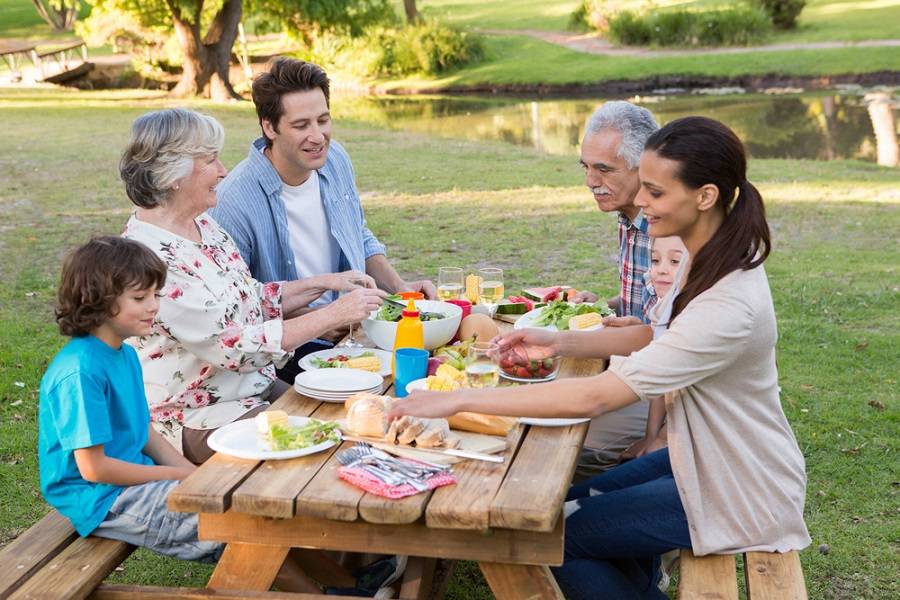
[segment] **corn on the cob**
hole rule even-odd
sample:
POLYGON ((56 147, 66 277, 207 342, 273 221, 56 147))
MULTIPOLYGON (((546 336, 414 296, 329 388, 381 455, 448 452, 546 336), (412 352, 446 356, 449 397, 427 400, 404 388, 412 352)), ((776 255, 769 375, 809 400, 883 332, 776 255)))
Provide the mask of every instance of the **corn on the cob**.
POLYGON ((426 378, 426 385, 427 389, 433 391, 454 391, 460 388, 460 385, 457 381, 443 377, 433 375, 426 378))
POLYGON ((364 356, 349 359, 346 363, 347 367, 356 369, 360 369, 373 372, 379 372, 381 369, 381 362, 379 358, 375 356, 364 356))
POLYGON ((441 364, 438 368, 435 373, 436 376, 454 381, 459 385, 463 385, 466 380, 465 373, 447 364, 441 364))
POLYGON ((602 318, 600 314, 596 313, 587 313, 570 318, 569 323, 569 329, 574 330, 586 329, 586 328, 594 326, 602 322, 602 318))

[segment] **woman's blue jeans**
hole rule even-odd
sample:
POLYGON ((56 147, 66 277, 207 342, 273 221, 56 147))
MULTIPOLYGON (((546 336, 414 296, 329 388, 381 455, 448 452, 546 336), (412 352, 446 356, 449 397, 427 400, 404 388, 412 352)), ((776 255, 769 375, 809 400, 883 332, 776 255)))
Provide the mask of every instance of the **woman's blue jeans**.
POLYGON ((567 498, 567 516, 565 526, 565 556, 563 565, 552 570, 567 600, 589 599, 594 600, 666 599, 666 595, 659 590, 659 555, 674 549, 691 547, 688 524, 671 469, 668 449, 663 449, 628 462, 570 488, 567 498))

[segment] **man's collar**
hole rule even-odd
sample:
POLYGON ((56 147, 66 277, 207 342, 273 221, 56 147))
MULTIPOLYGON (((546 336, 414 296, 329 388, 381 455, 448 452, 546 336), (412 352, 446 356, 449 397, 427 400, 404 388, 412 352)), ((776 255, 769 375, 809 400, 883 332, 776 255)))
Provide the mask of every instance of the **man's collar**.
POLYGON ((644 233, 646 233, 648 229, 648 223, 641 210, 633 221, 623 212, 618 212, 618 223, 628 228, 632 227, 644 233))
POLYGON ((271 161, 265 156, 264 151, 266 146, 264 137, 260 137, 252 143, 248 157, 254 167, 254 171, 259 172, 259 181, 265 193, 269 195, 278 193, 282 190, 283 184, 282 180, 271 161))

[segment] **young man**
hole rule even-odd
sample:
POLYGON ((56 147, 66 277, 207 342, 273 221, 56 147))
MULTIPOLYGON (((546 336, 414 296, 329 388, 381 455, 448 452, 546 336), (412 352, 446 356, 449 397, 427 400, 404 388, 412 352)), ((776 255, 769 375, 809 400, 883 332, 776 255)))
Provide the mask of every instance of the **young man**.
MULTIPOLYGON (((352 164, 344 148, 332 139, 332 123, 329 108, 329 83, 326 73, 314 64, 282 57, 273 61, 268 72, 256 77, 252 92, 263 136, 252 143, 248 156, 217 186, 218 206, 210 213, 232 236, 255 278, 261 281, 292 280, 309 276, 351 269, 368 273, 385 292, 421 291, 429 298, 435 297, 435 287, 430 280, 404 281, 385 256, 385 248, 367 227, 356 186, 352 164)), ((291 362, 278 374, 291 384, 297 371, 296 361, 309 352, 329 346, 346 332, 336 331, 324 339, 299 348, 291 362)), ((314 306, 333 301, 333 295, 326 293, 314 306)))
MULTIPOLYGON (((658 124, 648 110, 623 101, 606 102, 594 112, 588 120, 581 150, 581 163, 585 171, 586 183, 601 211, 618 213, 618 229, 620 294, 608 302, 621 317, 633 316, 645 321, 644 301, 650 297, 644 286, 644 275, 650 269, 651 247, 647 221, 633 202, 640 188, 638 165, 646 141, 658 128, 658 124)), ((588 478, 617 464, 620 454, 634 442, 642 439, 645 433, 648 407, 646 402, 638 402, 592 421, 576 471, 576 481, 588 478)), ((597 302, 597 296, 590 292, 582 292, 577 296, 580 301, 597 302)))

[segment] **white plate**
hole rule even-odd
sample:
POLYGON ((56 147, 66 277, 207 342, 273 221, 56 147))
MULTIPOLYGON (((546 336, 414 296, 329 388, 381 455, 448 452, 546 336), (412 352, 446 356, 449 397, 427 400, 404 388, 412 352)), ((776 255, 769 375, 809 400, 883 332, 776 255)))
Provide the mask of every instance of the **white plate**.
POLYGON ((523 424, 550 427, 559 427, 568 426, 585 422, 590 421, 590 418, 536 418, 520 417, 519 422, 523 424))
MULTIPOLYGON (((280 451, 273 451, 265 449, 264 443, 258 436, 254 419, 245 419, 231 423, 217 430, 208 438, 207 443, 212 450, 242 459, 259 460, 277 460, 294 458, 319 452, 334 446, 337 442, 329 440, 316 445, 300 449, 280 451)), ((294 416, 289 416, 289 424, 293 426, 301 426, 309 421, 310 417, 294 416)))
MULTIPOLYGON (((356 357, 366 352, 372 353, 381 361, 381 369, 379 373, 382 377, 391 376, 392 353, 376 348, 332 348, 311 353, 303 357, 298 363, 300 367, 306 371, 311 371, 321 369, 311 362, 313 358, 317 358, 325 360, 341 354, 352 357, 356 357)), ((341 371, 346 368, 340 368, 341 371)))
MULTIPOLYGON (((534 328, 545 329, 551 331, 559 331, 555 325, 538 326, 533 323, 539 318, 546 307, 541 307, 528 312, 521 316, 514 324, 514 329, 517 330, 527 328, 534 328)), ((602 328, 603 324, 598 324, 587 328, 575 330, 576 331, 590 331, 602 328)))
POLYGON ((406 385, 406 390, 408 394, 415 390, 427 390, 427 378, 423 378, 412 381, 406 385))
POLYGON ((331 403, 342 403, 349 397, 358 393, 370 393, 378 395, 382 393, 383 389, 381 385, 368 390, 363 390, 355 392, 347 392, 336 394, 328 394, 314 390, 310 390, 300 387, 295 387, 295 391, 302 395, 318 400, 331 403))
POLYGON ((353 393, 370 389, 379 386, 383 383, 383 377, 378 373, 348 368, 338 369, 320 369, 299 373, 295 379, 295 388, 304 388, 324 392, 336 392, 353 393))

